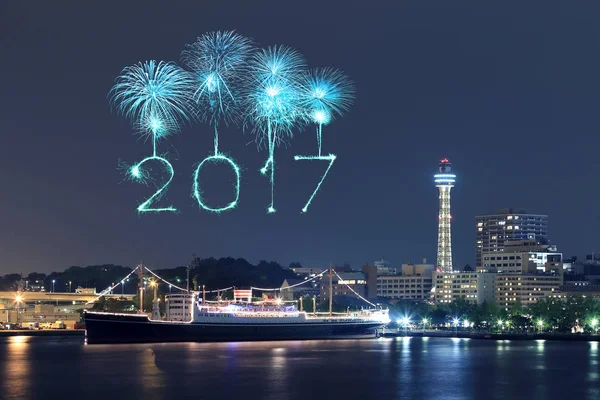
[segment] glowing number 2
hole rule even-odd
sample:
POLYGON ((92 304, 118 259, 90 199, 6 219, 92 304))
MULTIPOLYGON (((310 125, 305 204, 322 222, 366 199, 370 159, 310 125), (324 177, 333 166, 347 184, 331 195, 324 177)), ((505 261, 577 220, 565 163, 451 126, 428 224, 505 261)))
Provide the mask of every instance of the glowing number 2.
POLYGON ((303 213, 306 213, 308 208, 317 192, 319 191, 320 187, 337 157, 333 154, 331 154, 327 156, 296 156, 293 158, 297 161, 302 160, 326 160, 330 162, 320 181, 302 210, 303 213))
POLYGON ((159 200, 166 192, 166 188, 170 183, 174 176, 174 170, 171 164, 164 158, 156 156, 152 156, 144 159, 131 167, 129 173, 133 179, 142 182, 149 180, 148 173, 141 168, 142 164, 148 161, 157 161, 164 164, 165 168, 169 174, 168 180, 160 187, 156 185, 158 189, 152 196, 138 206, 137 210, 139 213, 152 212, 165 212, 163 211, 177 212, 178 210, 172 206, 160 208, 150 208, 150 205, 154 202, 159 200))
POLYGON ((198 165, 194 173, 193 194, 197 201, 200 207, 208 211, 219 213, 234 208, 237 204, 239 198, 240 188, 240 170, 233 160, 221 154, 207 157, 198 165), (200 189, 199 172, 205 163, 225 163, 231 166, 235 174, 236 183, 235 184, 235 199, 226 206, 218 208, 212 208, 205 204, 202 195, 202 190, 200 189))

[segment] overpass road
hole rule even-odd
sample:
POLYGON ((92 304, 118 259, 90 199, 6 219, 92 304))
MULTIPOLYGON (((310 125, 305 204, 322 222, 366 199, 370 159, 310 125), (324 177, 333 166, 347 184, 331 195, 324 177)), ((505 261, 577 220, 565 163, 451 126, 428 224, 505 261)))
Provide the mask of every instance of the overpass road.
MULTIPOLYGON (((94 302, 98 299, 98 295, 63 292, 65 293, 57 292, 19 292, 23 303, 46 302, 94 302)), ((8 291, 0 291, 0 300, 15 301, 18 292, 8 291)), ((114 294, 110 295, 105 295, 104 298, 119 298, 123 297, 129 300, 133 299, 134 294, 114 294)))

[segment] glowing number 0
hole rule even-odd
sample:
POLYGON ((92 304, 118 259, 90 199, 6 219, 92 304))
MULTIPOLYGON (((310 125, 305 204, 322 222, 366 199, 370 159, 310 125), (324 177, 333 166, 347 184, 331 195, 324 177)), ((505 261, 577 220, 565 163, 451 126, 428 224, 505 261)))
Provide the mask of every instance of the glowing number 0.
POLYGON ((164 158, 156 156, 152 156, 144 159, 131 167, 129 173, 133 179, 139 182, 145 182, 149 175, 141 167, 145 162, 154 160, 163 163, 170 175, 169 179, 149 198, 138 206, 137 210, 139 213, 150 212, 161 212, 166 211, 177 212, 178 210, 172 206, 161 208, 148 208, 155 201, 159 200, 166 192, 166 188, 172 180, 174 175, 174 170, 171 164, 164 158))
POLYGON ((221 154, 217 154, 206 158, 199 164, 194 173, 193 194, 197 201, 200 207, 208 211, 219 213, 236 207, 239 198, 240 188, 240 170, 233 160, 221 154), (235 184, 235 199, 224 207, 218 208, 213 208, 205 204, 205 203, 202 197, 202 190, 200 189, 199 174, 202 167, 205 163, 212 163, 225 163, 231 166, 235 174, 236 183, 235 184))

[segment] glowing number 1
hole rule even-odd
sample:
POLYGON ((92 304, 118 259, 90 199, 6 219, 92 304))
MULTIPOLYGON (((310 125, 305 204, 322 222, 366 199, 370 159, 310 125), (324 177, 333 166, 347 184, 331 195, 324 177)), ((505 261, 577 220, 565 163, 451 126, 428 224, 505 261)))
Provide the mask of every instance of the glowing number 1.
POLYGON ((293 158, 297 161, 302 160, 325 160, 330 162, 326 170, 314 191, 305 205, 302 209, 302 213, 306 213, 308 208, 317 192, 319 191, 320 187, 332 166, 336 159, 336 156, 333 154, 326 156, 296 156, 293 158))

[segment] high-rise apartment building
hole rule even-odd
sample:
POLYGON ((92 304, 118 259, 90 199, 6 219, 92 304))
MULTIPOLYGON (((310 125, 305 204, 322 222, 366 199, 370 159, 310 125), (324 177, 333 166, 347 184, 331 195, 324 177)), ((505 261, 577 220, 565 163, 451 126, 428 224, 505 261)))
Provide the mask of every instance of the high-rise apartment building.
POLYGON ((482 254, 500 252, 504 251, 506 241, 515 241, 533 239, 543 243, 548 241, 548 215, 530 214, 525 210, 519 209, 507 208, 498 210, 496 214, 476 216, 476 266, 479 267, 483 266, 482 259, 482 254))

